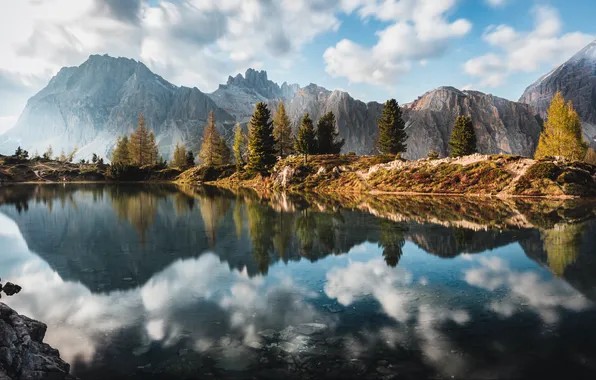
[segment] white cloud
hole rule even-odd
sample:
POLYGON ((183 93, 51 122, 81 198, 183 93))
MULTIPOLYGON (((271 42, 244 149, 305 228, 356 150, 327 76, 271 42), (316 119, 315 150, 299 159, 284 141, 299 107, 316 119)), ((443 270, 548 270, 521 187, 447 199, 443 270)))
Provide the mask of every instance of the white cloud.
POLYGON ((488 5, 495 8, 503 6, 510 1, 508 0, 485 0, 488 5))
POLYGON ((518 31, 507 25, 489 26, 483 34, 483 40, 497 50, 469 60, 463 65, 466 73, 480 79, 480 86, 491 87, 498 87, 504 84, 511 74, 523 72, 535 72, 542 69, 545 65, 551 66, 561 64, 596 38, 596 36, 577 32, 561 34, 562 30, 562 23, 556 9, 548 6, 540 6, 533 8, 532 13, 534 20, 534 29, 529 32, 518 31))
POLYGON ((327 49, 324 54, 327 72, 334 77, 346 77, 352 82, 386 86, 392 86, 400 76, 410 71, 414 62, 425 62, 429 59, 439 56, 445 52, 449 45, 450 40, 462 37, 471 30, 471 23, 463 18, 450 22, 446 14, 456 6, 456 0, 437 1, 433 0, 362 0, 361 2, 351 1, 349 9, 358 9, 358 14, 363 18, 375 18, 379 20, 392 22, 388 27, 377 32, 378 41, 373 47, 367 47, 346 39, 327 49))
MULTIPOLYGON (((31 76, 42 78, 44 83, 63 66, 79 65, 91 54, 107 54, 143 60, 150 68, 174 83, 199 87, 204 91, 212 91, 230 74, 251 67, 262 67, 265 62, 276 62, 286 68, 299 58, 302 46, 320 34, 337 29, 341 23, 335 15, 344 8, 340 0, 271 1, 251 0, 165 0, 149 3, 145 0, 76 0, 26 1, 0 0, 0 50, 3 54, 0 64, 0 73, 16 78, 31 76)), ((23 107, 27 98, 40 89, 43 83, 25 87, 25 95, 0 116, 16 117, 23 107)))

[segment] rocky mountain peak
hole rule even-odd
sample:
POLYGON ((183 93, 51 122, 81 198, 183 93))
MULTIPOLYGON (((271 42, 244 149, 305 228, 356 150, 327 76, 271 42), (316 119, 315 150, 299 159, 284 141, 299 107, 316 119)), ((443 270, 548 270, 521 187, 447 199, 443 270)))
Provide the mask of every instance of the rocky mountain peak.
POLYGON ((584 48, 581 50, 570 59, 571 62, 576 62, 582 60, 588 60, 594 62, 596 62, 596 40, 589 44, 584 48))
POLYGON ((519 101, 530 105, 544 119, 553 96, 559 90, 565 99, 572 102, 582 121, 582 127, 586 141, 596 148, 596 99, 594 95, 596 91, 596 41, 593 41, 566 62, 540 78, 534 83, 526 88, 519 101))

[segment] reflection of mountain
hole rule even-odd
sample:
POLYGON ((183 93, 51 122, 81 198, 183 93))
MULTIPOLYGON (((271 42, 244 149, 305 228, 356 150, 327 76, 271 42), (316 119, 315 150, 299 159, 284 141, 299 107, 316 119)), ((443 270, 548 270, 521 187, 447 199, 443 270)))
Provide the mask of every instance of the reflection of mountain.
MULTIPOLYGON (((0 210, 16 221, 31 249, 43 257, 63 278, 81 282, 95 292, 129 288, 144 283, 155 273, 177 259, 195 257, 211 250, 232 268, 246 271, 251 276, 267 272, 270 266, 279 261, 318 260, 331 254, 340 255, 365 242, 376 243, 382 248, 385 261, 390 266, 398 265, 406 241, 412 242, 427 252, 445 258, 454 257, 462 253, 477 253, 520 242, 531 256, 544 257, 553 272, 560 275, 579 258, 568 249, 575 242, 593 232, 561 223, 569 215, 575 220, 587 219, 585 215, 567 211, 560 203, 540 205, 536 204, 454 198, 394 198, 356 201, 346 207, 319 199, 315 202, 283 196, 270 201, 250 192, 235 194, 210 188, 178 188, 174 186, 104 185, 40 185, 5 188, 0 192, 0 210), (541 233, 529 226, 545 225, 541 233), (547 253, 535 254, 537 248, 547 253)), ((590 208, 584 208, 591 218, 590 208)))

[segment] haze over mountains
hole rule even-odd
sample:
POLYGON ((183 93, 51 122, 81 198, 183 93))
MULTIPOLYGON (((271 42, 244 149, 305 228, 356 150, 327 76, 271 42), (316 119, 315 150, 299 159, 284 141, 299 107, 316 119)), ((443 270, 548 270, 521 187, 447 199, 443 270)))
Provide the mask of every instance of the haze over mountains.
MULTIPOLYGON (((316 122, 322 114, 331 111, 336 115, 340 136, 347 141, 342 151, 363 154, 374 153, 378 120, 383 105, 376 102, 365 103, 340 90, 331 91, 312 83, 304 87, 284 82, 281 86, 267 78, 267 72, 250 69, 243 75, 232 76, 213 93, 207 94, 197 89, 172 84, 152 72, 142 63, 131 59, 93 55, 80 66, 64 68, 37 94, 29 100, 15 127, 0 136, 0 153, 9 154, 19 145, 31 152, 43 153, 51 143, 56 155, 63 149, 68 152, 75 147, 81 148, 77 157, 86 158, 95 152, 108 158, 118 136, 131 133, 141 112, 145 115, 149 128, 155 132, 161 153, 168 159, 176 142, 181 141, 194 151, 198 151, 209 111, 214 110, 220 131, 231 141, 234 123, 248 124, 256 102, 265 101, 273 111, 282 100, 296 129, 306 111, 316 122)), ((402 106, 409 136, 407 158, 414 159, 425 157, 431 149, 447 156, 449 151, 448 142, 455 116, 468 113, 473 118, 478 138, 478 148, 481 153, 509 153, 530 156, 534 152, 549 101, 556 90, 560 89, 565 97, 573 102, 583 120, 584 136, 596 147, 596 40, 568 61, 529 87, 518 103, 476 91, 461 91, 451 87, 441 87, 426 93, 413 102, 402 106)))

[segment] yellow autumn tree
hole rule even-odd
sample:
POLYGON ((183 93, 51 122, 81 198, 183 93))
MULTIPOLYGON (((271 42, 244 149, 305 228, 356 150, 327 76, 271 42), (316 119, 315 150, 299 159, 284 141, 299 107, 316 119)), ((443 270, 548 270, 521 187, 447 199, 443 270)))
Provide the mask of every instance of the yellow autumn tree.
POLYGON ((158 159, 158 148, 154 134, 147 129, 145 117, 141 114, 138 120, 138 127, 130 136, 128 149, 130 157, 130 160, 133 165, 140 166, 155 164, 158 159))
POLYGON ((547 118, 535 154, 535 158, 539 159, 550 156, 558 156, 566 159, 575 161, 584 159, 587 151, 587 145, 583 140, 582 134, 581 121, 571 102, 566 103, 560 92, 557 92, 553 98, 547 113, 547 118))

